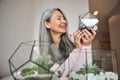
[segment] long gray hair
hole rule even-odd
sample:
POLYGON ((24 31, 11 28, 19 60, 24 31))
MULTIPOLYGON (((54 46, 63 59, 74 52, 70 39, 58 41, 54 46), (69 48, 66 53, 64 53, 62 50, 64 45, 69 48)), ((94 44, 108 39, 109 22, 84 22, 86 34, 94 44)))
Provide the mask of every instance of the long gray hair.
MULTIPOLYGON (((47 29, 47 26, 46 28, 44 24, 46 20, 48 22, 49 22, 52 15, 55 10, 56 10, 62 13, 65 19, 66 19, 65 16, 62 11, 58 8, 54 8, 52 9, 48 9, 43 12, 41 19, 40 26, 40 31, 39 29, 40 32, 39 37, 39 41, 53 43, 53 42, 49 29, 47 29)), ((60 53, 62 54, 64 58, 66 58, 70 55, 68 54, 73 50, 74 46, 73 44, 70 40, 68 36, 68 33, 67 32, 65 33, 61 36, 61 39, 59 47, 60 53)))

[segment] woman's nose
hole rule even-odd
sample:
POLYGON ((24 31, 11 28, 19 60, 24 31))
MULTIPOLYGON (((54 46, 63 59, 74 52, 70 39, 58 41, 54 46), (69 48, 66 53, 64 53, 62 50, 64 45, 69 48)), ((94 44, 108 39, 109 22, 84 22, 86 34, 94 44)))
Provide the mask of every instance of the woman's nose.
POLYGON ((66 23, 68 22, 64 19, 62 19, 62 22, 66 23))

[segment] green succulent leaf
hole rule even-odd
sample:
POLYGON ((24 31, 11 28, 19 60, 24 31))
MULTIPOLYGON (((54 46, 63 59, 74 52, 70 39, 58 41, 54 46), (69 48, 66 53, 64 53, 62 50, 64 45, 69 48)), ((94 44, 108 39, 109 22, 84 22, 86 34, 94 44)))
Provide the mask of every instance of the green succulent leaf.
POLYGON ((51 71, 49 70, 52 64, 51 56, 44 53, 37 58, 39 59, 36 59, 37 64, 42 65, 40 66, 32 66, 31 68, 29 67, 22 69, 21 74, 22 76, 31 75, 35 74, 35 72, 38 72, 38 74, 54 74, 54 71, 51 71))
POLYGON ((99 74, 100 72, 104 72, 104 70, 100 68, 95 64, 91 65, 93 64, 87 64, 89 65, 84 65, 84 68, 82 68, 78 71, 76 72, 79 74, 83 74, 83 75, 87 73, 99 74))
POLYGON ((38 67, 38 74, 45 74, 46 73, 46 74, 53 73, 53 71, 49 71, 50 68, 52 64, 51 56, 44 53, 40 55, 36 61, 38 64, 40 64, 42 67, 38 67), (43 68, 43 67, 45 67, 43 68), (45 68, 45 69, 44 69, 45 68))
POLYGON ((32 68, 26 68, 22 69, 21 74, 22 76, 31 75, 35 73, 36 70, 37 72, 38 68, 37 66, 32 66, 32 68))

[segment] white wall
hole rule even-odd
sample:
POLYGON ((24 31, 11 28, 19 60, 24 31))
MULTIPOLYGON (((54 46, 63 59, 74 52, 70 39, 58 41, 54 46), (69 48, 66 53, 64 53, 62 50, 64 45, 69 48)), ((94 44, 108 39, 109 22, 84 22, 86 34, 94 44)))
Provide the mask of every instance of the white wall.
POLYGON ((71 33, 78 29, 78 15, 83 13, 88 12, 88 0, 0 0, 0 77, 5 76, 9 74, 8 59, 13 52, 20 43, 20 42, 32 40, 38 40, 39 32, 39 28, 40 18, 43 11, 47 8, 57 7, 63 10, 63 11, 66 15, 69 23, 69 32, 71 33))
POLYGON ((32 40, 33 38, 33 7, 32 0, 0 0, 0 77, 3 76, 5 76, 9 74, 8 59, 14 51, 19 44, 24 41, 32 40))

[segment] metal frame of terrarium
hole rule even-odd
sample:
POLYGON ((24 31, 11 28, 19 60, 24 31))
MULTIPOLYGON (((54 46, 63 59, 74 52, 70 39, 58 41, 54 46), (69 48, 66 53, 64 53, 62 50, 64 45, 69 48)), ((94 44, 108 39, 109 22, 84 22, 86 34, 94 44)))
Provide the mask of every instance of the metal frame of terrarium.
POLYGON ((99 19, 97 18, 98 17, 89 12, 79 15, 79 29, 81 30, 85 28, 89 30, 90 29, 92 28, 97 31, 98 27, 99 19))
MULTIPOLYGON (((94 79, 95 77, 99 75, 101 76, 104 74, 105 75, 111 74, 108 76, 110 77, 107 77, 103 76, 103 78, 106 78, 101 80, 110 80, 107 78, 111 78, 115 77, 115 79, 110 79, 113 80, 118 80, 119 76, 118 73, 119 67, 118 69, 117 58, 117 51, 115 50, 92 50, 92 52, 83 52, 85 55, 85 60, 86 58, 85 64, 82 64, 85 66, 78 71, 76 72, 71 72, 70 75, 70 80, 72 77, 72 80, 80 79, 81 80, 93 80, 93 79, 96 80, 100 80, 98 79, 94 79), (88 54, 92 54, 92 64, 89 64, 88 61, 87 55, 90 55, 88 54), (96 74, 91 71, 92 70, 92 66, 94 67, 96 67, 96 69, 99 69, 98 73, 96 74), (90 75, 92 75, 92 79, 90 77, 90 75), (89 65, 90 67, 91 65, 91 70, 88 68, 90 68, 89 65), (109 66, 110 65, 112 66, 109 66)), ((99 76, 98 78, 100 78, 99 76)))
MULTIPOLYGON (((9 64, 11 75, 13 76, 14 80, 19 80, 15 77, 14 73, 27 64, 31 63, 40 67, 44 69, 50 73, 54 73, 52 72, 51 71, 40 64, 39 64, 36 62, 32 60, 33 52, 33 50, 36 44, 36 42, 40 42, 38 41, 28 41, 26 42, 22 42, 17 48, 14 52, 9 59, 9 64), (15 55, 18 50, 21 46, 22 45, 24 45, 31 46, 30 55, 28 58, 28 60, 27 60, 22 64, 18 67, 16 69, 15 64, 13 64, 12 59, 12 57, 13 59, 15 55), (28 44, 32 42, 34 44, 30 45, 32 44, 28 44)), ((47 43, 49 44, 48 41, 47 43)), ((46 43, 45 41, 44 43, 46 43)), ((41 45, 40 43, 39 45, 41 45)))

